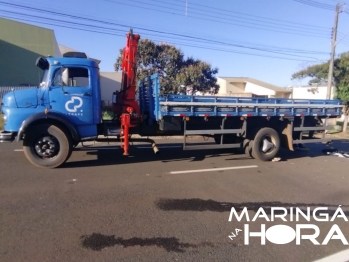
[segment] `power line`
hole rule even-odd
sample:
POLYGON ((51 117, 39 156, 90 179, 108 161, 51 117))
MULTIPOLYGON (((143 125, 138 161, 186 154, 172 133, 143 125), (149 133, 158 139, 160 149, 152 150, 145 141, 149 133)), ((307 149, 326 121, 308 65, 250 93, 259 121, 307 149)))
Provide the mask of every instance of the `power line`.
MULTIPOLYGON (((198 42, 202 42, 207 44, 228 46, 262 52, 266 52, 276 54, 280 54, 288 56, 297 57, 316 59, 316 58, 291 54, 294 53, 311 53, 315 54, 316 52, 312 51, 300 50, 293 49, 285 50, 280 49, 265 48, 261 48, 242 45, 233 44, 220 41, 216 41, 211 39, 207 39, 200 37, 195 37, 182 34, 178 34, 145 28, 143 27, 135 27, 139 29, 146 31, 149 36, 149 32, 164 35, 169 38, 179 38, 194 39, 198 42)), ((80 28, 92 28, 95 30, 105 30, 114 32, 117 31, 124 31, 120 29, 109 28, 88 24, 83 24, 64 20, 64 21, 52 18, 52 14, 76 19, 81 20, 87 20, 90 22, 97 22, 106 23, 110 25, 116 25, 120 27, 130 27, 132 26, 118 23, 113 23, 100 20, 77 16, 66 13, 55 12, 26 6, 20 6, 23 7, 27 7, 34 10, 32 11, 45 12, 50 14, 50 18, 39 16, 34 16, 32 15, 9 11, 2 11, 5 12, 15 14, 20 16, 31 17, 35 17, 38 19, 45 19, 51 21, 55 21, 56 23, 75 24, 76 26, 80 26, 80 28)), ((321 52, 317 52, 318 54, 321 52)))
MULTIPOLYGON (((209 39, 205 39, 203 38, 190 36, 181 34, 177 34, 164 32, 142 28, 142 30, 149 31, 157 33, 172 35, 174 35, 190 39, 193 39, 207 42, 213 44, 220 44, 222 45, 235 47, 239 48, 265 52, 277 54, 282 54, 284 55, 296 57, 313 58, 313 57, 302 56, 293 54, 289 54, 286 52, 264 49, 256 47, 249 47, 247 46, 228 43, 218 41, 209 39)), ((94 25, 78 23, 74 22, 65 21, 52 18, 42 17, 43 16, 38 16, 22 13, 12 11, 8 11, 0 10, 0 12, 10 13, 27 17, 31 17, 36 18, 64 23, 73 24, 80 26, 91 27, 97 29, 115 30, 115 29, 98 26, 94 25)), ((121 31, 123 30, 117 29, 117 31, 121 31)), ((129 27, 127 26, 125 25, 125 27, 129 27)))
MULTIPOLYGON (((303 31, 298 31, 304 33, 302 34, 291 32, 289 30, 287 31, 281 31, 283 33, 300 35, 307 36, 307 37, 311 36, 324 38, 328 38, 329 34, 328 32, 328 36, 326 36, 323 34, 320 35, 320 32, 317 32, 315 36, 315 34, 310 34, 309 32, 303 31)), ((30 7, 17 4, 0 1, 0 3, 10 6, 18 8, 23 8, 25 9, 38 11, 39 9, 37 8, 30 7)), ((76 18, 78 18, 74 15, 75 16, 70 15, 66 15, 67 17, 76 18)), ((58 13, 51 10, 53 9, 50 9, 50 12, 54 14, 56 14, 58 13)), ((250 27, 256 29, 262 29, 263 31, 263 28, 254 27, 250 27)), ((115 3, 115 1, 107 0, 103 0, 110 2, 110 1, 115 3)), ((280 32, 280 31, 274 30, 270 30, 268 31, 273 31, 280 32)), ((216 21, 216 22, 225 23, 225 22, 220 21, 216 21)), ((62 13, 59 13, 59 15, 62 15, 62 13)), ((143 9, 145 8, 143 7, 142 7, 143 9)), ((44 10, 42 9, 40 9, 40 10, 44 10)), ((123 4, 125 3, 120 3, 123 4)), ((162 10, 161 12, 163 12, 162 10)), ((84 19, 86 19, 85 17, 84 19)), ((199 19, 201 19, 200 17, 199 19)), ((89 20, 91 20, 90 18, 89 20)), ((234 25, 236 25, 235 23, 234 25)), ((268 30, 267 28, 266 30, 268 30)), ((148 3, 147 4, 148 6, 148 3)))
MULTIPOLYGON (((185 46, 203 49, 209 50, 220 51, 230 53, 243 54, 253 56, 271 58, 285 60, 297 61, 310 62, 317 62, 321 60, 310 60, 294 59, 286 57, 281 57, 266 55, 244 52, 228 49, 209 47, 184 43, 175 41, 170 41, 172 42, 168 42, 168 44, 172 44, 177 45, 177 44, 185 46)), ((126 35, 124 34, 120 34, 109 32, 88 29, 58 24, 40 21, 40 24, 43 24, 55 26, 72 29, 77 30, 102 34, 118 36, 123 37, 126 35)), ((37 20, 21 18, 19 19, 18 18, 13 16, 4 15, 2 16, 11 19, 16 19, 20 20, 21 21, 34 22, 38 22, 37 20)), ((155 38, 152 39, 154 40, 163 41, 163 39, 155 38)))
MULTIPOLYGON (((199 20, 218 23, 226 25, 231 25, 243 27, 260 30, 273 32, 282 33, 290 35, 294 35, 310 37, 319 38, 328 38, 325 33, 317 32, 312 33, 307 31, 293 30, 283 28, 269 29, 264 27, 258 26, 260 24, 249 23, 243 22, 235 22, 233 23, 227 22, 227 19, 224 19, 224 21, 219 21, 221 20, 206 18, 209 17, 214 17, 212 16, 206 15, 203 17, 191 15, 186 15, 188 17, 199 20), (249 26, 248 24, 253 24, 249 26)), ((163 13, 179 16, 183 17, 182 10, 177 13, 173 11, 169 11, 157 9, 149 6, 149 4, 144 2, 145 6, 141 6, 134 4, 126 3, 122 2, 118 2, 114 0, 101 0, 104 1, 121 5, 130 6, 139 8, 143 10, 150 10, 163 13)), ((160 8, 170 9, 170 8, 158 6, 160 8)), ((221 19, 219 16, 215 18, 221 19)), ((134 2, 140 2, 138 1, 131 1, 134 2)))
MULTIPOLYGON (((275 32, 291 34, 307 36, 308 38, 309 36, 327 38, 323 32, 314 32, 312 33, 308 31, 304 31, 286 28, 278 28, 281 30, 267 29, 266 29, 262 27, 251 26, 245 25, 247 24, 258 25, 260 24, 250 23, 237 24, 231 23, 227 23, 226 21, 222 21, 198 17, 196 16, 190 16, 193 18, 209 21, 211 21, 226 24, 237 25, 250 28, 263 30, 275 32)), ((163 12, 165 11, 146 7, 142 7, 134 5, 122 3, 114 1, 108 0, 104 0, 104 1, 126 5, 130 6, 139 7, 143 9, 147 9, 155 11, 159 11, 163 12)), ((0 3, 2 3, 6 5, 19 7, 23 8, 23 6, 16 4, 0 1, 0 3)), ((27 9, 33 9, 35 8, 28 7, 24 7, 27 9)), ((148 6, 150 4, 142 2, 145 4, 148 6)), ((72 15, 68 15, 69 17, 73 17, 72 15)), ((173 15, 175 13, 169 12, 173 15)), ((181 15, 176 13, 175 14, 176 15, 181 15)), ((132 2, 138 2, 136 1, 136 0, 132 2)), ((141 2, 139 1, 138 1, 140 4, 141 2)), ((50 11, 53 13, 55 12, 50 11)), ((278 29, 277 27, 274 28, 278 29)), ((212 17, 214 16, 209 16, 212 17)))
MULTIPOLYGON (((255 25, 260 25, 263 23, 269 25, 270 23, 270 27, 275 28, 298 30, 303 32, 316 31, 322 32, 327 31, 328 33, 329 28, 320 28, 312 26, 311 27, 303 25, 300 25, 289 22, 287 23, 281 20, 276 22, 270 19, 262 18, 261 17, 253 18, 249 15, 244 14, 232 11, 222 10, 218 11, 214 11, 215 9, 208 7, 202 8, 194 7, 198 4, 192 4, 190 10, 198 11, 200 12, 195 12, 191 11, 192 14, 196 14, 203 15, 210 17, 217 18, 228 17, 224 20, 237 21, 241 22, 240 18, 245 19, 241 21, 243 22, 255 25), (237 13, 237 15, 234 15, 234 19, 230 18, 232 17, 231 13, 237 13), (218 16, 212 16, 212 14, 220 15, 218 16), (251 23, 251 21, 255 23, 251 23), (287 24, 280 24, 285 23, 287 24)), ((165 2, 161 0, 152 0, 150 1, 163 4, 166 6, 157 5, 157 7, 165 8, 170 10, 169 6, 182 7, 182 4, 165 2)), ((149 5, 149 1, 132 0, 133 3, 137 3, 149 5)), ((182 9, 177 9, 171 8, 171 10, 175 11, 179 11, 182 9)))
MULTIPOLYGON (((108 32, 93 30, 85 28, 81 28, 70 26, 58 24, 46 22, 36 20, 25 18, 19 18, 15 16, 7 15, 3 15, 1 16, 10 19, 17 19, 20 21, 32 22, 37 23, 49 25, 56 26, 64 28, 72 29, 77 30, 89 32, 92 32, 102 34, 113 35, 123 37, 126 35, 123 33, 118 34, 116 33, 108 32)), ((1 13, 1 9, 0 11, 1 13)))
MULTIPOLYGON (((294 25, 299 25, 305 27, 316 28, 320 28, 328 30, 330 28, 320 26, 307 24, 295 22, 293 21, 289 21, 277 19, 275 19, 268 17, 259 16, 251 14, 244 13, 240 12, 237 12, 233 10, 229 10, 215 7, 211 6, 204 5, 196 3, 195 2, 194 6, 197 6, 205 8, 209 10, 217 10, 222 12, 237 14, 248 17, 249 18, 254 17, 259 19, 273 21, 279 23, 284 23, 294 25)), ((183 3, 183 1, 173 0, 171 1, 175 1, 177 3, 183 3)), ((154 1, 161 2, 160 0, 152 0, 154 1)), ((335 1, 337 0, 333 0, 335 1)))
MULTIPOLYGON (((150 31, 158 33, 175 35, 179 37, 184 37, 202 41, 209 42, 217 44, 232 45, 238 47, 247 48, 266 51, 272 51, 270 50, 278 51, 298 53, 321 54, 327 54, 327 52, 318 52, 303 50, 286 48, 282 48, 268 47, 267 49, 263 49, 256 47, 243 45, 239 45, 220 41, 216 41, 211 39, 207 39, 200 37, 195 37, 182 34, 178 34, 156 30, 153 30, 142 27, 134 27, 143 30, 150 31)), ((51 15, 55 15, 67 17, 76 19, 81 20, 79 19, 85 20, 91 22, 97 22, 105 24, 112 25, 129 28, 131 26, 125 24, 109 22, 100 20, 94 19, 73 15, 67 13, 55 12, 55 11, 36 8, 11 3, 10 5, 14 5, 15 7, 28 9, 32 11, 36 11, 41 13, 44 12, 48 13, 51 15)), ((0 3, 4 3, 2 0, 0 3)), ((21 13, 16 12, 20 15, 21 13)), ((26 13, 22 15, 27 15, 26 13)), ((4 2, 7 4, 9 3, 4 2)))
POLYGON ((293 1, 308 5, 314 7, 323 9, 328 10, 334 11, 335 10, 335 6, 334 6, 327 4, 322 3, 311 0, 295 0, 293 1))

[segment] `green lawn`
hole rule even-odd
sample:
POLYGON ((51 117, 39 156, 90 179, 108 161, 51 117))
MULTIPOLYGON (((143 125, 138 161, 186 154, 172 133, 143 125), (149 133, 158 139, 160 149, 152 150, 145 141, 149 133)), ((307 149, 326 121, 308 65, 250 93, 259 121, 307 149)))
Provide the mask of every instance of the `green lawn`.
POLYGON ((102 113, 102 116, 103 120, 112 120, 115 116, 112 111, 108 110, 104 110, 102 113))
MULTIPOLYGON (((339 126, 343 127, 343 122, 340 122, 338 120, 336 124, 339 126)), ((348 126, 349 128, 349 123, 348 126)))
POLYGON ((0 114, 0 130, 3 130, 4 126, 3 128, 4 123, 3 114, 0 114))
MULTIPOLYGON (((328 131, 328 134, 333 134, 342 132, 343 128, 343 122, 337 121, 336 122, 336 126, 333 127, 333 129, 328 131)), ((349 131, 349 126, 348 124, 347 131, 348 133, 349 131)))

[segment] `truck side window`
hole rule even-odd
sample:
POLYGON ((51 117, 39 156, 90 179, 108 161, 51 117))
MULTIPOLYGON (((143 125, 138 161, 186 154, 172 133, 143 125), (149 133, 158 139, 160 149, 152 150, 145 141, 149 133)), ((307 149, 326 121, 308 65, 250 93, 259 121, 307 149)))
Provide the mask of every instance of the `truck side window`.
POLYGON ((90 86, 89 79, 89 73, 88 69, 79 67, 68 67, 61 70, 57 70, 54 75, 53 80, 53 84, 54 86, 58 86, 62 85, 66 87, 88 87, 90 86))

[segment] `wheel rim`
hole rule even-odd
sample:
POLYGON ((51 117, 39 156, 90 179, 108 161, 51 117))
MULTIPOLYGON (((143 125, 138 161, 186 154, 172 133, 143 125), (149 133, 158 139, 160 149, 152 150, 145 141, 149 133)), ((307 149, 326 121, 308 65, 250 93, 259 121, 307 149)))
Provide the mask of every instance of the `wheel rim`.
POLYGON ((34 144, 34 149, 37 155, 42 158, 52 158, 56 157, 59 151, 59 144, 56 138, 52 136, 42 136, 44 137, 40 137, 34 144))
POLYGON ((269 136, 267 135, 261 138, 260 143, 259 149, 261 153, 267 155, 271 153, 272 153, 275 148, 275 144, 273 142, 272 138, 269 136))

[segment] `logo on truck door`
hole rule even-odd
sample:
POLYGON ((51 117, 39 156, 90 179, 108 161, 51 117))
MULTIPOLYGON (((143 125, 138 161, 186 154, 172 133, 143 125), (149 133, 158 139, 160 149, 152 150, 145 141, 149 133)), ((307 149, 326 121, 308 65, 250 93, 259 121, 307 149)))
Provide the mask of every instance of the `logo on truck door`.
POLYGON ((65 105, 65 109, 69 112, 72 113, 76 113, 80 107, 81 108, 83 105, 83 101, 80 97, 74 96, 70 98, 72 99, 68 101, 67 101, 65 105))

